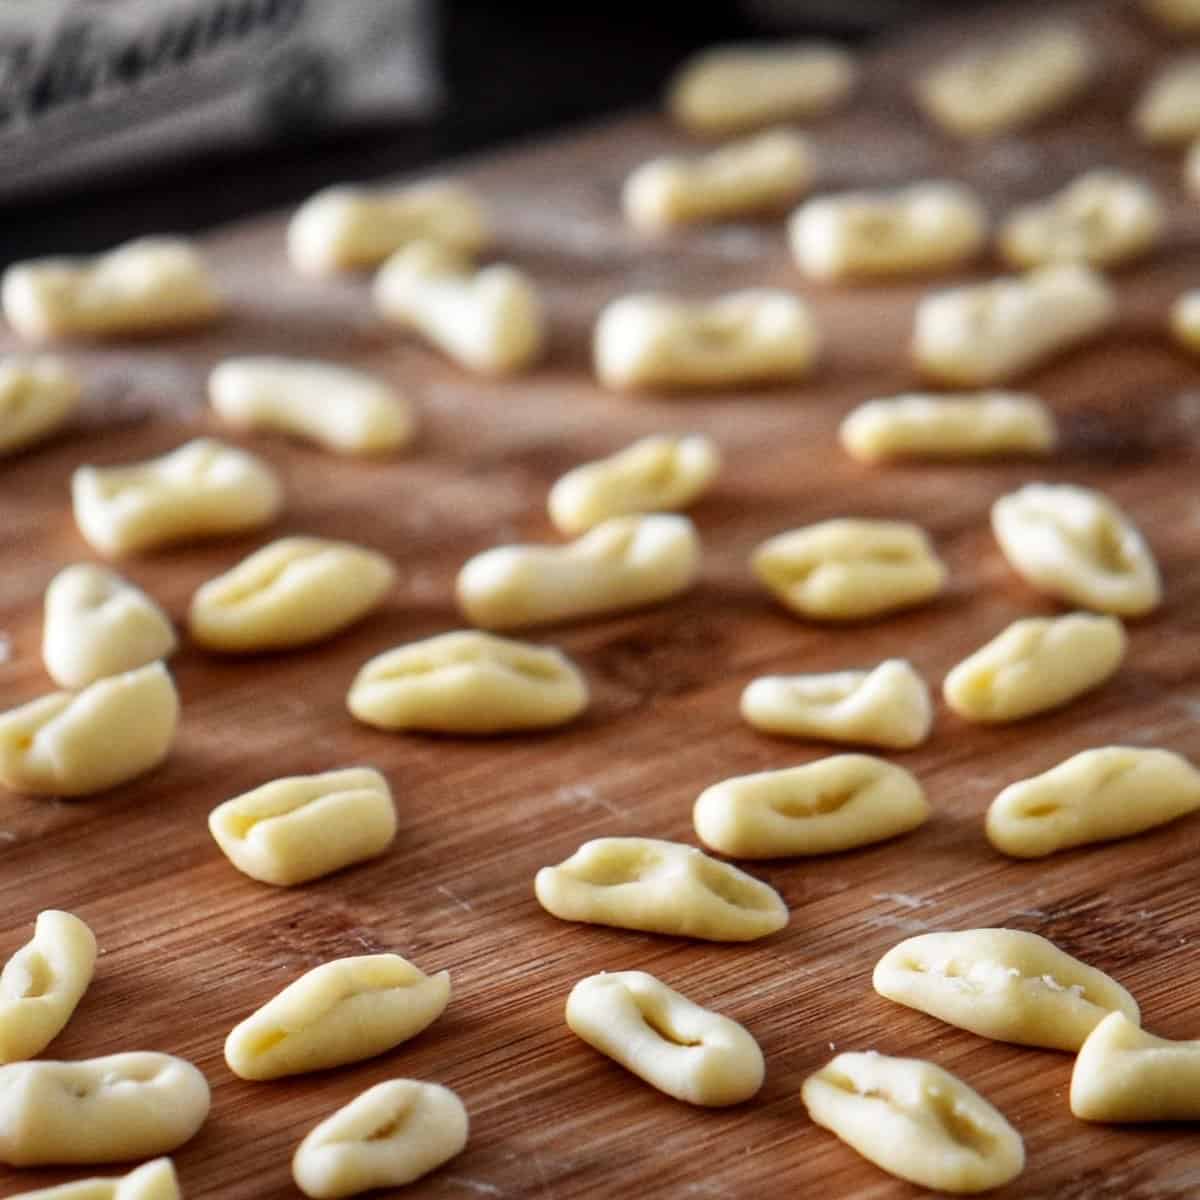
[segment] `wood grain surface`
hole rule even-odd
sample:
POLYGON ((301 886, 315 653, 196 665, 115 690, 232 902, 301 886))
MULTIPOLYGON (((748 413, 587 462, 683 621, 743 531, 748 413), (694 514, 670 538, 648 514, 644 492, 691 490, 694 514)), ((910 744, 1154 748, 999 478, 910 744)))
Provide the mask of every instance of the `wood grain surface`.
MULTIPOLYGON (((164 551, 120 567, 181 620, 194 588, 273 536, 299 532, 356 539, 393 555, 401 576, 383 611, 327 645, 290 655, 220 660, 186 644, 172 661, 185 709, 175 750, 162 770, 104 796, 72 803, 0 794, 0 954, 22 945, 40 908, 66 907, 93 926, 102 949, 94 985, 49 1054, 63 1059, 150 1048, 192 1058, 213 1083, 213 1113, 201 1133, 175 1156, 188 1197, 266 1200, 295 1196, 288 1161, 305 1130, 369 1085, 395 1075, 442 1081, 463 1096, 473 1123, 467 1152, 405 1194, 434 1197, 735 1197, 799 1195, 905 1200, 925 1193, 886 1176, 805 1118, 799 1086, 836 1048, 930 1057, 999 1105, 1027 1140, 1027 1172, 997 1196, 1068 1200, 1180 1200, 1200 1194, 1200 1150, 1192 1128, 1094 1128, 1067 1111, 1071 1056, 995 1044, 882 1000, 869 987, 876 958, 918 931, 1000 925, 1034 931, 1117 978, 1139 998, 1148 1029, 1169 1037, 1200 1037, 1200 818, 1131 840, 1034 862, 1006 861, 987 846, 981 817, 998 790, 1079 750, 1112 742, 1169 747, 1200 760, 1200 398, 1196 366, 1170 347, 1162 328, 1169 300, 1198 279, 1197 211, 1180 187, 1178 156, 1136 147, 1124 119, 1141 80, 1172 48, 1125 4, 1079 6, 1106 57, 1103 79, 1086 104, 1023 137, 962 148, 932 134, 911 111, 905 80, 952 45, 1041 10, 1006 5, 977 24, 934 27, 877 55, 851 108, 814 128, 825 188, 897 183, 944 173, 977 184, 997 211, 1055 188, 1088 165, 1122 163, 1158 183, 1173 213, 1168 247, 1120 276, 1121 322, 1111 337, 1040 372, 1031 383, 1061 416, 1065 446, 1053 462, 864 469, 839 451, 836 424, 855 403, 914 384, 905 353, 914 304, 929 282, 833 289, 803 285, 790 263, 779 222, 737 223, 648 244, 623 226, 617 209, 620 181, 634 164, 684 142, 657 117, 639 117, 461 166, 495 210, 502 256, 536 276, 553 312, 553 355, 530 377, 499 384, 472 378, 373 319, 365 281, 305 282, 285 265, 280 214, 221 231, 206 242, 234 309, 211 333, 69 351, 90 380, 82 421, 58 441, 0 465, 0 705, 7 708, 51 689, 39 655, 42 590, 61 566, 93 557, 70 517, 67 482, 76 465, 142 459, 204 432, 253 447, 281 471, 289 499, 284 517, 261 535, 164 551), (731 775, 812 761, 832 748, 760 736, 738 720, 739 691, 755 674, 868 666, 892 655, 910 658, 936 688, 952 664, 1017 617, 1054 610, 1006 567, 987 528, 994 498, 1035 478, 1102 487, 1140 523, 1162 564, 1167 600, 1155 615, 1131 625, 1128 661, 1108 685, 1063 711, 1006 728, 971 728, 941 709, 929 744, 897 758, 923 780, 936 812, 928 826, 895 842, 838 857, 752 866, 788 900, 790 927, 760 943, 722 946, 560 923, 535 904, 532 876, 594 836, 641 834, 693 842, 690 807, 702 787, 731 775), (707 548, 702 583, 686 597, 648 612, 545 631, 587 671, 594 703, 584 719, 557 734, 476 740, 383 734, 353 723, 343 701, 356 668, 381 649, 458 626, 452 580, 467 555, 510 539, 557 541, 544 512, 547 489, 562 471, 649 432, 694 429, 719 440, 728 470, 693 513, 707 548), (589 379, 589 330, 601 304, 630 288, 671 287, 696 296, 750 283, 790 286, 809 297, 829 338, 827 360, 811 382, 770 392, 668 400, 605 395, 589 379), (232 1077, 220 1054, 227 1030, 304 970, 334 957, 388 950, 453 976, 454 996, 444 1017, 407 1046, 371 1062, 288 1081, 252 1084, 232 1077), (698 1111, 659 1094, 576 1040, 562 1021, 567 991, 585 973, 639 967, 750 1028, 767 1056, 768 1080, 756 1100, 727 1112, 698 1111), (204 406, 204 374, 219 357, 240 351, 323 355, 376 371, 409 390, 423 415, 419 444, 389 462, 351 462, 277 439, 231 437, 204 406), (377 765, 393 782, 402 830, 387 856, 300 889, 278 890, 245 879, 220 855, 205 826, 213 806, 272 777, 356 763, 377 765), (829 628, 792 619, 755 584, 745 562, 763 537, 838 514, 906 518, 926 525, 953 572, 948 592, 931 606, 859 627, 829 628)), ((0 1170, 3 1195, 79 1176, 75 1173, 0 1170)))

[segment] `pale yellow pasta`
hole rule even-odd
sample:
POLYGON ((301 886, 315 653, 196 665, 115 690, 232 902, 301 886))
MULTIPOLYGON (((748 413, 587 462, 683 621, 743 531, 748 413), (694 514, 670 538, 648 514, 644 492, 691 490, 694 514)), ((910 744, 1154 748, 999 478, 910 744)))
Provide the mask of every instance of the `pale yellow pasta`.
POLYGON ((804 203, 790 218, 788 232, 792 255, 803 274, 815 279, 830 280, 894 276, 950 270, 972 260, 983 250, 988 230, 988 215, 978 197, 964 185, 939 181, 918 183, 893 191, 855 192, 818 196, 804 203))
POLYGON ((462 367, 486 375, 509 375, 526 369, 542 356, 548 336, 543 301, 532 281, 522 272, 509 265, 492 265, 476 271, 457 252, 437 243, 421 240, 390 257, 376 276, 373 291, 376 308, 389 323, 414 331, 462 367))
POLYGON ((589 976, 574 984, 564 1011, 569 1028, 587 1043, 662 1092, 687 1103, 705 1107, 724 1107, 748 1100, 760 1089, 765 1073, 764 1058, 755 1039, 743 1026, 724 1016, 699 1006, 645 971, 622 971, 589 976))
POLYGON ((1123 1014, 1115 1012, 1104 1018, 1087 1037, 1077 1056, 1071 1078, 1069 1098, 1072 1114, 1083 1120, 1112 1123, 1129 1123, 1200 1120, 1200 1041, 1173 1041, 1149 1034, 1123 1014))
POLYGON ((374 1085, 313 1128, 302 1141, 292 1160, 292 1175, 301 1192, 315 1200, 333 1200, 373 1189, 400 1187, 421 1178, 463 1151, 470 1131, 467 1110, 453 1090, 437 1084, 408 1079, 393 1079, 374 1085))
POLYGON ((398 390, 374 375, 324 361, 270 356, 244 356, 222 360, 212 371, 207 382, 211 404, 224 421, 242 430, 283 433, 310 441, 340 454, 371 455, 389 452, 410 443, 415 431, 415 415, 409 400, 398 390))
POLYGON ((1111 1011, 1119 1011, 1136 1021, 1140 1017, 1137 1003, 1127 991, 1104 973, 1075 959, 1044 938, 1031 932, 999 928, 921 934, 896 945, 879 960, 873 973, 874 988, 879 995, 989 1039, 1075 1052, 1099 1021, 1111 1011))
POLYGON ((33 939, 14 954, 0 972, 0 1064, 38 1057, 65 1027, 92 980, 97 950, 95 938, 88 925, 71 913, 47 909, 38 915, 33 939))
POLYGON ((560 919, 715 941, 747 941, 770 935, 788 924, 788 908, 772 887, 728 864, 712 859, 690 845, 642 837, 607 837, 585 842, 572 856, 556 866, 540 869, 535 880, 535 893, 541 906, 560 919))
POLYGON ((810 1117, 884 1171, 920 1186, 951 1194, 973 1194, 1002 1186, 1018 1176, 1025 1166, 1023 1139, 996 1108, 958 1078, 928 1061, 889 1057, 873 1052, 843 1053, 806 1079, 800 1094, 810 1117))
POLYGON ((282 507, 283 490, 274 472, 265 462, 245 451, 208 438, 197 438, 158 458, 140 463, 114 467, 80 466, 70 479, 75 519, 82 535, 99 553, 121 557, 180 542, 250 531, 271 522, 282 507))
POLYGON ((1122 616, 1140 616, 1156 608, 1161 599, 1161 582, 1155 558, 1137 527, 1126 513, 1102 493, 1077 485, 1032 483, 995 501, 991 511, 992 530, 1009 565, 1035 589, 1084 607, 1122 616))
POLYGON ((112 571, 96 565, 79 563, 65 568, 52 579, 45 594, 42 652, 48 674, 63 688, 78 689, 99 680, 166 658, 176 649, 177 641, 173 626, 161 607, 142 591, 112 571))
POLYGON ((1200 32, 1200 2, 1196 0, 1141 0, 1141 8, 1169 31, 1185 35, 1200 32))
POLYGON ((395 579, 395 568, 383 554, 350 543, 317 538, 289 537, 268 544, 222 575, 203 584, 193 596, 187 617, 192 638, 207 649, 236 653, 289 649, 326 639, 364 617, 380 604, 395 579))
POLYGON ((173 1165, 169 1158, 158 1158, 119 1177, 91 1178, 34 1191, 20 1193, 11 1200, 181 1200, 182 1195, 173 1165))
POLYGON ((928 686, 907 660, 889 659, 872 669, 788 676, 764 676, 754 679, 741 694, 740 708, 743 719, 759 730, 787 736, 904 749, 921 744, 928 737, 934 717, 928 686))
POLYGON ((0 714, 0 784, 14 791, 31 794, 74 797, 99 792, 138 777, 160 764, 169 752, 178 722, 179 700, 171 677, 160 661, 147 666, 95 682, 79 693, 55 692, 0 714))
POLYGON ((20 356, 0 357, 0 457, 17 452, 47 439, 68 423, 78 408, 81 394, 81 384, 76 374, 66 362, 52 355, 20 356))
POLYGON ((275 780, 218 805, 209 815, 208 826, 220 849, 240 871, 259 881, 278 886, 290 886, 309 881, 383 853, 394 839, 397 823, 391 792, 385 778, 375 769, 359 767, 275 780))
POLYGON ((799 197, 809 186, 814 172, 812 153, 807 139, 788 130, 776 129, 728 144, 700 156, 657 158, 640 166, 626 180, 621 198, 626 218, 635 228, 652 233, 694 223, 706 222, 776 208, 799 197))
POLYGON ((1028 618, 1016 621, 949 672, 942 687, 946 702, 956 713, 969 720, 991 723, 1013 721, 1059 707, 1097 687, 1113 675, 1123 659, 1127 641, 1122 623, 1114 617, 1079 612, 1055 618, 1028 618))
POLYGON ((853 57, 841 47, 815 41, 774 44, 735 44, 712 48, 690 58, 670 81, 666 104, 674 120, 692 133, 707 136, 725 136, 772 122, 820 116, 846 101, 859 76, 853 57))
POLYGON ((111 1163, 161 1155, 176 1149, 195 1135, 208 1115, 211 1094, 204 1075, 188 1061, 167 1054, 143 1051, 69 1062, 40 1060, 0 1066, 0 1162, 14 1166, 111 1163))
POLYGON ((430 977, 398 954, 377 954, 332 960, 307 972, 234 1028, 225 1041, 225 1059, 232 1072, 246 1080, 264 1080, 338 1066, 380 1055, 421 1032, 443 1012, 450 998, 450 978, 446 970, 430 977))
POLYGON ((1077 30, 1066 26, 1041 26, 1024 31, 1015 38, 979 45, 929 71, 917 82, 916 99, 928 117, 948 133, 965 138, 994 136, 1032 123, 1069 104, 1088 86, 1096 71, 1097 59, 1090 45, 1077 30))
POLYGON ((1177 297, 1170 310, 1169 327, 1177 343, 1193 353, 1200 354, 1200 288, 1183 293, 1177 297))
POLYGON ((1057 194, 1042 202, 1018 208, 1005 219, 998 234, 998 247, 1009 265, 1021 269, 1056 263, 1080 262, 1103 268, 1119 265, 1148 253, 1161 241, 1166 225, 1166 213, 1154 190, 1140 178, 1111 169, 1097 168, 1080 175, 1057 194))
POLYGON ((757 577, 777 599, 797 615, 820 620, 855 620, 880 615, 926 602, 943 590, 948 573, 924 531, 914 524, 898 521, 835 519, 776 535, 760 545, 754 552, 751 565, 757 577))
POLYGON ((778 289, 759 288, 731 292, 711 301, 691 302, 660 293, 631 293, 612 302, 600 313, 594 332, 593 353, 596 375, 605 386, 619 390, 692 390, 768 384, 802 379, 811 372, 819 355, 821 338, 807 304, 795 295, 778 289))
POLYGON ((1165 750, 1123 746, 1111 746, 1080 752, 1044 773, 1009 785, 993 800, 986 817, 987 836, 992 845, 1005 854, 1022 858, 1040 857, 1072 847, 1128 837, 1169 822, 1200 809, 1200 771, 1180 755, 1165 750))
POLYGON ((695 581, 700 570, 701 547, 694 526, 687 517, 670 514, 612 517, 567 546, 518 545, 493 548, 470 559, 459 572, 456 588, 460 609, 473 624, 492 629, 506 629, 582 618, 654 604, 686 591, 695 581))
POLYGON ((566 535, 576 536, 615 516, 681 510, 693 504, 710 486, 721 468, 721 453, 712 439, 701 433, 679 436, 651 434, 610 457, 576 467, 561 477, 551 489, 547 508, 556 527, 566 535))
POLYGON ((207 267, 194 245, 180 238, 146 236, 91 258, 50 258, 17 263, 5 272, 0 292, 5 317, 20 337, 33 341, 75 337, 95 338, 154 333, 208 324, 218 317, 225 306, 207 267))
POLYGON ((399 187, 332 186, 315 194, 295 212, 286 230, 289 259, 296 270, 309 275, 322 276, 372 267, 412 242, 422 240, 435 241, 464 254, 473 254, 485 248, 492 236, 484 206, 474 191, 455 181, 435 180, 399 187))
POLYGON ((998 391, 943 395, 909 393, 890 398, 869 401, 854 409, 842 422, 839 432, 842 445, 853 458, 868 464, 907 459, 972 459, 1011 455, 1045 455, 1052 451, 1058 438, 1053 413, 1035 395, 998 391))
POLYGON ((552 727, 572 720, 587 707, 589 695, 586 679, 566 655, 551 647, 537 646, 472 630, 452 632, 389 650, 367 662, 357 675, 348 694, 348 707, 356 719, 388 731, 409 729, 462 734, 491 734, 552 727))
POLYGON ((980 388, 1004 384, 1101 333, 1115 321, 1117 310, 1115 294, 1110 284, 1092 268, 1077 263, 1040 267, 1024 275, 956 287, 928 294, 917 305, 912 350, 915 366, 929 379, 950 387, 980 388))
POLYGON ((920 783, 909 771, 872 756, 845 753, 799 766, 732 778, 707 788, 696 800, 692 820, 701 842, 729 857, 763 859, 836 853, 891 838, 916 828, 927 820, 931 812, 920 783))
POLYGON ((1135 129, 1144 140, 1157 144, 1176 144, 1188 142, 1200 135, 1200 57, 1192 56, 1169 63, 1154 76, 1140 97, 1133 111, 1132 119, 1135 129))

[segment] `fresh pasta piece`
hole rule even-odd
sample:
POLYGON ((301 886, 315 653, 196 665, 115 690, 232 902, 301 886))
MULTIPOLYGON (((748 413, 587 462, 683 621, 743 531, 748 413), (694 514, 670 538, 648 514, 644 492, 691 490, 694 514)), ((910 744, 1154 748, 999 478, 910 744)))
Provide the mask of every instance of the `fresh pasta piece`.
POLYGON ((754 727, 768 733, 905 750, 922 743, 928 736, 934 717, 928 686, 907 660, 889 659, 872 669, 789 676, 763 676, 752 681, 742 693, 740 707, 743 718, 754 727))
POLYGON ((106 677, 126 672, 167 657, 176 649, 177 639, 170 620, 159 606, 141 590, 107 568, 81 562, 63 569, 53 579, 46 590, 42 649, 45 666, 52 679, 64 688, 79 689, 106 677))
POLYGON ((1016 209, 1002 224, 997 241, 1002 255, 1012 266, 1022 270, 1054 263, 1084 263, 1098 267, 1116 266, 1149 253, 1160 241, 1166 228, 1166 213, 1154 190, 1141 179, 1119 171, 1101 168, 1086 172, 1048 200, 1016 209))
POLYGON ((945 395, 909 393, 886 399, 872 400, 854 409, 840 425, 840 441, 848 453, 860 462, 875 463, 909 459, 973 459, 1017 454, 1046 455, 1052 451, 1058 439, 1055 420, 1051 410, 1032 394, 999 391, 945 395))
POLYGON ((1200 354, 1200 288, 1183 293, 1174 301, 1170 313, 1169 322, 1170 330, 1179 344, 1193 353, 1200 354))
POLYGON ((788 130, 776 129, 732 143, 696 157, 664 157, 645 163, 627 178, 622 194, 625 217, 637 229, 654 233, 693 223, 713 221, 776 208, 795 199, 809 188, 813 173, 812 152, 806 139, 788 130))
POLYGON ((49 438, 66 424, 76 412, 82 394, 78 376, 64 360, 50 355, 8 356, 0 359, 0 457, 25 449, 49 438))
POLYGON ((272 522, 282 506, 282 488, 275 474, 265 462, 245 451, 208 438, 197 438, 162 456, 145 462, 113 467, 81 466, 73 474, 71 484, 75 521, 86 540, 100 553, 111 556, 134 554, 179 542, 245 532, 272 522))
POLYGON ((100 1164, 155 1156, 171 1152, 194 1136, 208 1115, 211 1094, 204 1075, 190 1062, 164 1053, 141 1051, 70 1062, 41 1060, 0 1066, 0 1162, 13 1166, 100 1164))
POLYGON ((1176 144, 1188 142, 1200 135, 1200 57, 1192 56, 1169 63, 1152 79, 1135 106, 1132 119, 1135 129, 1144 140, 1157 144, 1176 144))
POLYGON ((289 649, 326 639, 361 619, 380 604, 395 578, 395 568, 383 554, 350 543, 309 537, 287 537, 268 544, 225 573, 203 584, 194 595, 189 610, 189 632, 200 645, 213 650, 236 653, 289 649))
POLYGON ((853 192, 815 197, 804 204, 791 216, 788 229, 792 255, 804 274, 814 279, 837 280, 947 271, 970 261, 983 250, 988 231, 988 215, 978 197, 964 185, 939 181, 919 183, 893 191, 853 192))
POLYGON ((1125 1123, 1200 1120, 1200 1041, 1173 1041, 1148 1034, 1121 1012, 1113 1012, 1106 1017, 1090 1032, 1076 1058, 1070 1085, 1070 1108, 1075 1117, 1092 1122, 1125 1123))
POLYGON ((565 535, 576 536, 613 517, 663 511, 677 511, 688 507, 708 489, 721 468, 720 452, 713 440, 701 433, 681 436, 653 435, 641 439, 610 457, 576 467, 560 478, 550 491, 547 507, 555 526, 565 535))
POLYGON ((701 547, 694 526, 687 517, 670 514, 612 517, 567 546, 514 545, 495 548, 472 557, 459 572, 456 588, 460 608, 472 623, 490 629, 506 629, 582 618, 652 605, 691 588, 700 570, 701 547))
POLYGON ((104 791, 144 774, 160 764, 168 755, 178 721, 179 701, 172 679, 160 661, 141 668, 100 680, 78 693, 55 692, 0 714, 0 784, 14 791, 31 794, 73 797, 104 791))
POLYGON ((387 730, 409 729, 460 734, 492 734, 553 727, 575 719, 586 707, 590 698, 585 677, 565 654, 551 647, 537 646, 472 630, 452 632, 395 648, 371 659, 358 673, 347 696, 350 712, 361 722, 387 730))
POLYGON ((964 138, 995 136, 1031 124, 1072 102, 1089 84, 1097 71, 1097 59, 1090 45, 1078 31, 1066 26, 1044 26, 1026 30, 1014 39, 971 49, 932 70, 919 80, 915 97, 926 115, 945 132, 964 138))
POLYGON ((657 293, 629 294, 610 303, 600 314, 594 331, 593 352, 596 375, 605 386, 620 390, 692 390, 768 384, 802 379, 811 372, 819 355, 821 339, 807 304, 797 296, 779 289, 757 288, 726 293, 717 299, 696 303, 657 293))
POLYGON ((897 836, 923 824, 931 813, 922 788, 912 773, 871 755, 847 754, 822 759, 802 766, 732 778, 707 788, 695 802, 692 821, 702 843, 730 857, 764 859, 837 853, 897 836))
POLYGON ((991 511, 992 530, 1008 564, 1032 587, 1076 605, 1122 616, 1140 616, 1156 608, 1161 599, 1161 583, 1154 555, 1130 517, 1102 493, 1077 485, 1032 483, 995 501, 991 511))
POLYGON ((818 42, 798 42, 778 44, 737 44, 712 48, 690 58, 669 82, 667 108, 675 121, 689 131, 702 136, 721 137, 770 123, 823 115, 844 102, 856 84, 858 71, 853 57, 841 47, 818 42))
POLYGON ((595 974, 576 982, 568 998, 565 1013, 568 1027, 584 1041, 660 1091, 686 1103, 707 1107, 729 1106, 749 1099, 759 1091, 765 1075, 764 1059, 756 1041, 744 1027, 725 1016, 703 1008, 642 970, 595 974))
POLYGON ((412 242, 423 240, 435 241, 467 256, 483 250, 492 239, 488 217, 475 191, 455 181, 435 180, 399 187, 375 189, 342 184, 319 191, 296 210, 287 228, 287 248, 292 267, 306 275, 323 276, 373 267, 412 242))
POLYGON ((0 292, 5 317, 20 337, 32 341, 74 337, 97 338, 156 333, 208 324, 219 316, 224 306, 208 268, 193 244, 181 238, 143 237, 92 258, 48 258, 14 264, 5 272, 0 292))
POLYGON ((234 1028, 225 1041, 225 1059, 230 1069, 243 1080, 264 1080, 325 1069, 377 1056, 412 1038, 433 1022, 444 1010, 450 998, 450 978, 447 970, 430 977, 398 954, 377 954, 332 960, 307 972, 234 1028))
POLYGON ((254 879, 277 886, 291 886, 315 879, 383 853, 394 839, 398 820, 387 780, 375 769, 358 767, 332 771, 316 775, 278 779, 221 804, 209 814, 209 829, 221 850, 240 871, 254 879))
POLYGON ((513 266, 492 265, 475 272, 455 251, 437 243, 422 240, 388 258, 374 282, 375 305, 383 317, 392 324, 414 330, 462 367, 486 375, 509 375, 530 367, 544 352, 547 333, 543 301, 531 280, 513 266))
POLYGON ((948 573, 924 531, 912 523, 897 521, 834 519, 776 535, 760 545, 752 556, 752 568, 764 586, 795 614, 819 620, 858 620, 921 604, 937 595, 945 585, 948 573))
POLYGON ((1196 0, 1141 0, 1141 8, 1168 31, 1184 35, 1200 32, 1200 2, 1196 0))
POLYGON ((453 1090, 437 1084, 408 1079, 393 1079, 373 1086, 314 1127, 302 1141, 292 1160, 293 1178, 303 1194, 316 1200, 335 1200, 373 1189, 399 1187, 420 1179, 463 1151, 470 1131, 467 1110, 453 1090))
POLYGON ((1115 321, 1117 310, 1115 292, 1102 276, 1086 265, 1064 264, 1038 268, 1024 275, 946 289, 927 295, 918 304, 914 325, 913 356, 916 367, 932 380, 951 387, 979 388, 1001 385, 1100 334, 1115 321))
POLYGON ((947 705, 967 720, 990 723, 1013 721, 1059 707, 1102 684, 1116 672, 1124 656, 1127 641, 1123 626, 1116 617, 1074 613, 1055 618, 1028 618, 1017 621, 953 668, 944 681, 943 692, 947 705))
POLYGON ((1002 1186, 1018 1176, 1025 1166, 1024 1144, 1019 1134, 996 1108, 958 1078, 927 1061, 886 1056, 873 1052, 843 1053, 805 1080, 801 1096, 811 1119, 886 1172, 923 1187, 954 1194, 973 1194, 1002 1186))
POLYGON ((1127 991, 1104 973, 1071 957, 1048 940, 1034 933, 1000 928, 922 934, 897 944, 878 961, 873 974, 874 989, 881 996, 987 1038, 1017 1044, 1072 1051, 1078 1050, 1089 1033, 1109 1012, 1120 1011, 1136 1022, 1140 1018, 1137 1003, 1127 991))
POLYGON ((1000 852, 1019 858, 1042 857, 1068 848, 1132 836, 1200 810, 1200 771, 1180 755, 1164 750, 1122 746, 1111 746, 1080 752, 1044 773, 1009 785, 993 800, 986 817, 987 837, 1000 852))
POLYGON ((773 888, 728 864, 714 860, 693 847, 669 841, 639 837, 607 837, 585 842, 572 856, 556 866, 540 869, 535 880, 535 893, 541 906, 559 919, 716 941, 747 941, 770 935, 788 924, 788 908, 773 888))
POLYGON ((119 1177, 92 1178, 20 1194, 11 1200, 181 1200, 182 1195, 171 1159, 165 1157, 156 1159, 119 1177))
POLYGON ((38 1057, 65 1027, 91 981, 97 952, 95 937, 89 927, 72 913, 47 909, 38 915, 33 939, 14 954, 0 972, 0 1064, 38 1057))
POLYGON ((390 452, 411 442, 416 427, 412 405, 399 391, 375 376, 328 362, 272 356, 243 356, 223 360, 210 373, 208 385, 211 404, 224 421, 243 430, 283 433, 311 441, 339 454, 372 455, 390 452))

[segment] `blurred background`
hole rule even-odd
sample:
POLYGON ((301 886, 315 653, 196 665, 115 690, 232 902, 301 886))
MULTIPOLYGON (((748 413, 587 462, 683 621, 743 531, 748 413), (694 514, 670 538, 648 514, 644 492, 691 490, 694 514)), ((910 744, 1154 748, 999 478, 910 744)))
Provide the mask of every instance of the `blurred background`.
POLYGON ((688 54, 704 44, 735 39, 817 36, 859 43, 967 0, 715 0, 684 6, 615 0, 599 5, 483 0, 0 0, 0 265, 30 255, 98 250, 147 231, 182 232, 204 228, 253 212, 296 202, 325 184, 396 173, 655 101, 667 76, 688 54))

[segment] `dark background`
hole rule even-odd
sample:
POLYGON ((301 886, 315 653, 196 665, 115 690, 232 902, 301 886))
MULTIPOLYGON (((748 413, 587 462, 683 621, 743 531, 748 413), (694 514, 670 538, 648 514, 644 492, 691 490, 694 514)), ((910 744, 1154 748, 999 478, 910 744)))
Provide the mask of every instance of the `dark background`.
POLYGON ((0 264, 35 255, 96 251, 147 232, 186 232, 213 226, 246 214, 296 203, 326 184, 388 175, 658 100, 668 74, 691 52, 710 43, 735 39, 817 35, 858 43, 951 4, 951 0, 755 0, 680 4, 611 0, 603 5, 493 0, 444 0, 438 11, 438 59, 446 86, 447 104, 435 120, 376 128, 231 154, 206 154, 166 163, 151 172, 88 181, 87 185, 0 206, 0 264))

